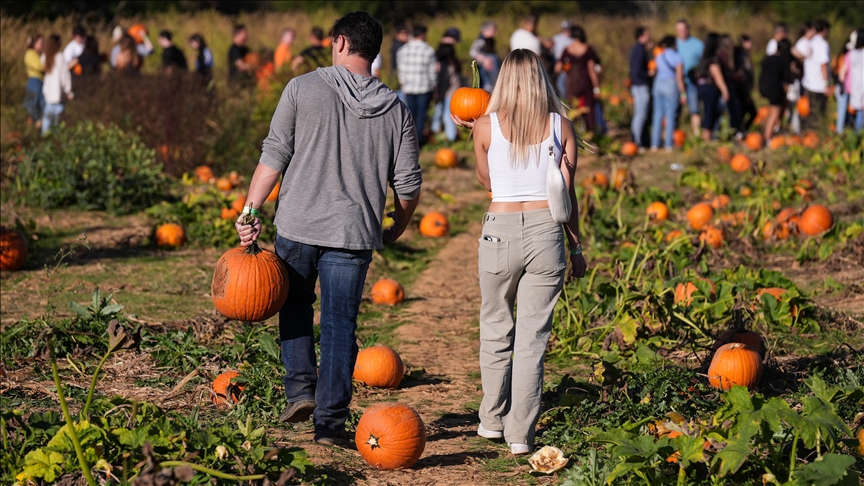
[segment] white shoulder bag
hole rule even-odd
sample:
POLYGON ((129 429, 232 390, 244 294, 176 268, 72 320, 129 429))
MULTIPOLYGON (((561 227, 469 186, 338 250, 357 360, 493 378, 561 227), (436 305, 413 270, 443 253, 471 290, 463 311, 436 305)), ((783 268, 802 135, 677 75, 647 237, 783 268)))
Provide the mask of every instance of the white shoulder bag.
POLYGON ((546 180, 547 198, 549 207, 553 220, 558 223, 565 223, 569 221, 572 209, 570 198, 564 175, 560 169, 560 160, 556 159, 554 150, 556 144, 560 146, 563 159, 563 144, 561 138, 561 116, 555 112, 550 115, 550 129, 552 132, 552 143, 549 147, 549 161, 546 180))

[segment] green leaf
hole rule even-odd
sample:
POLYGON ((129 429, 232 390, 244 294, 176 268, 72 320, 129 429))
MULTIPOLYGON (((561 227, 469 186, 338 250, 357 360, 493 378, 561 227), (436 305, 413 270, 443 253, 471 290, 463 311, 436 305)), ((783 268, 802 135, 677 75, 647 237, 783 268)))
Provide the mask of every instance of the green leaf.
POLYGON ((118 312, 124 308, 124 306, 120 304, 111 304, 106 306, 101 309, 100 314, 104 316, 110 316, 110 315, 118 312))
POLYGON ((725 447, 716 454, 712 464, 720 463, 719 476, 722 477, 730 473, 734 473, 743 465, 750 453, 750 441, 753 436, 758 430, 758 426, 754 424, 748 424, 737 434, 729 438, 725 447))
POLYGON ((42 449, 37 449, 28 453, 25 457, 25 466, 23 471, 18 475, 17 480, 25 479, 42 478, 49 484, 54 482, 57 477, 62 473, 62 465, 64 461, 64 456, 58 452, 48 451, 47 452, 42 449))
POLYGON ((82 317, 88 319, 92 317, 92 316, 89 310, 77 302, 71 300, 68 304, 71 310, 82 317))
POLYGON ((142 448, 145 442, 147 442, 150 437, 150 429, 149 425, 147 425, 133 430, 123 429, 118 429, 113 432, 118 436, 118 441, 132 450, 136 451, 142 448))
POLYGON ((623 339, 626 344, 632 344, 636 341, 638 325, 638 321, 625 313, 619 321, 617 327, 621 334, 623 339))
POLYGON ((613 481, 617 478, 642 469, 646 467, 646 464, 643 462, 624 462, 618 464, 612 471, 609 475, 607 482, 608 485, 617 484, 613 481))
POLYGON ((259 347, 268 355, 277 361, 281 360, 280 352, 278 347, 272 335, 268 333, 264 333, 258 336, 259 347))
POLYGON ((685 435, 681 435, 674 438, 672 441, 675 447, 681 456, 679 460, 684 468, 688 468, 691 463, 698 462, 705 462, 705 456, 703 452, 703 447, 706 440, 702 437, 692 437, 685 435))
POLYGON ((850 436, 852 432, 843 420, 835 413, 832 405, 826 404, 821 400, 813 396, 807 396, 802 401, 802 415, 807 424, 802 430, 801 438, 803 439, 806 446, 812 448, 816 446, 816 442, 821 438, 833 449, 838 440, 838 431, 850 436))
MULTIPOLYGON (((830 486, 836 484, 846 477, 852 477, 849 473, 849 469, 855 462, 855 458, 851 456, 842 454, 828 453, 822 457, 795 470, 792 484, 796 486, 830 486)), ((853 482, 849 484, 855 484, 853 477, 853 482)))

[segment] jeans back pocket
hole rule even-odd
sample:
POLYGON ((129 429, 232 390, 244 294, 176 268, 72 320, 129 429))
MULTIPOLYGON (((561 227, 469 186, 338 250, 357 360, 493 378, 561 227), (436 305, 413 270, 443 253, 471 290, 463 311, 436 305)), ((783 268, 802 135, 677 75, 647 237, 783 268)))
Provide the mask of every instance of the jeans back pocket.
POLYGON ((481 238, 479 241, 480 245, 479 252, 479 271, 499 275, 504 275, 509 273, 509 242, 505 241, 493 242, 481 238))

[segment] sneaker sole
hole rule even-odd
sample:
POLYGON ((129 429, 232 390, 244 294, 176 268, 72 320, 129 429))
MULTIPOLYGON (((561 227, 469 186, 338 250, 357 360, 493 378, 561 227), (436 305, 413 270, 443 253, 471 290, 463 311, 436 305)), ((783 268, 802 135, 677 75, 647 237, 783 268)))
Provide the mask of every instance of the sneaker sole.
POLYGON ((478 436, 488 439, 503 439, 503 432, 499 431, 492 431, 483 429, 485 430, 478 430, 477 433, 478 436))
POLYGON ((316 407, 314 404, 310 404, 301 407, 297 409, 289 416, 284 417, 280 415, 280 421, 288 423, 298 423, 306 421, 311 417, 316 407))

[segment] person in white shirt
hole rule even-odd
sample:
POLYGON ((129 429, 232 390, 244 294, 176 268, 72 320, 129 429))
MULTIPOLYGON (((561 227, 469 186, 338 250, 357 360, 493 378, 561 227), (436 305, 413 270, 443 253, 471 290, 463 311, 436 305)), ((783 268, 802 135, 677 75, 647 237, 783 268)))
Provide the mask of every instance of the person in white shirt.
POLYGON ((401 90, 405 97, 405 103, 414 118, 418 141, 421 146, 425 143, 423 132, 428 110, 436 83, 437 76, 435 50, 426 43, 427 27, 418 24, 413 27, 413 38, 397 50, 397 72, 401 90))
POLYGON ((830 48, 826 39, 829 33, 830 25, 827 21, 821 19, 814 22, 813 29, 815 33, 809 40, 808 51, 804 57, 804 75, 802 81, 802 85, 810 99, 813 124, 817 124, 826 113, 828 84, 830 77, 830 48))
POLYGON ((537 17, 533 15, 528 15, 523 18, 521 22, 521 28, 514 31, 510 38, 510 51, 518 49, 526 49, 540 55, 542 48, 541 42, 535 33, 537 22, 537 17))
POLYGON ((60 51, 61 43, 60 35, 52 34, 45 43, 45 50, 41 58, 45 71, 44 80, 42 90, 45 101, 41 130, 43 136, 49 132, 52 126, 58 124, 60 115, 64 109, 64 97, 71 100, 74 96, 72 91, 71 74, 65 59, 64 53, 60 51))
POLYGON ((78 63, 78 58, 84 51, 87 33, 83 27, 79 25, 73 28, 73 38, 65 48, 63 52, 64 61, 68 69, 73 69, 78 63))
POLYGON ((776 54, 778 47, 778 42, 783 39, 787 38, 788 34, 788 26, 783 22, 774 24, 774 29, 772 38, 768 42, 766 48, 766 55, 769 56, 776 54))
MULTIPOLYGON (((570 31, 570 21, 564 20, 561 24, 561 31, 553 36, 551 40, 553 45, 552 52, 556 62, 560 61, 562 55, 567 47, 568 47, 572 44, 574 40, 571 36, 570 31)), ((564 97, 567 83, 567 72, 562 70, 557 76, 556 81, 556 88, 560 96, 564 97)))

